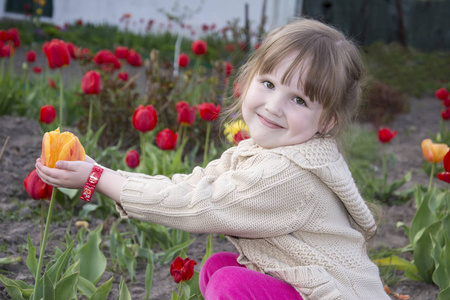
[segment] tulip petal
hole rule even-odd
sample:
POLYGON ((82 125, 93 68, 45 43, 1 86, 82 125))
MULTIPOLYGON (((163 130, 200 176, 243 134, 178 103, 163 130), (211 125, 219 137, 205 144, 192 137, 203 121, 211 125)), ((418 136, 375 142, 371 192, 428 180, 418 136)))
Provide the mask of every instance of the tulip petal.
POLYGON ((446 155, 445 155, 443 160, 444 168, 446 172, 450 172, 450 151, 447 151, 446 155))
POLYGON ((450 173, 448 172, 443 172, 438 174, 437 175, 438 179, 445 182, 450 183, 450 173))

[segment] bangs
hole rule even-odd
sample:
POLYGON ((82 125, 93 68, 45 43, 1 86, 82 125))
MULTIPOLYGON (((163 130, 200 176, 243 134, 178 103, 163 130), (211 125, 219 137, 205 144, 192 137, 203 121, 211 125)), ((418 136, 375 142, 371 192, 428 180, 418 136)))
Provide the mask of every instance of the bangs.
POLYGON ((333 74, 336 70, 332 61, 330 53, 321 53, 330 51, 324 50, 329 46, 316 40, 315 42, 308 45, 291 42, 288 44, 280 43, 286 45, 283 49, 273 49, 269 46, 256 63, 256 70, 255 74, 271 74, 275 73, 277 67, 285 59, 290 56, 295 55, 286 71, 282 76, 280 83, 290 85, 293 78, 298 75, 299 80, 297 83, 297 87, 302 89, 305 95, 312 101, 316 101, 324 106, 328 106, 329 101, 333 98, 333 93, 331 88, 335 84, 328 85, 337 77, 333 74))

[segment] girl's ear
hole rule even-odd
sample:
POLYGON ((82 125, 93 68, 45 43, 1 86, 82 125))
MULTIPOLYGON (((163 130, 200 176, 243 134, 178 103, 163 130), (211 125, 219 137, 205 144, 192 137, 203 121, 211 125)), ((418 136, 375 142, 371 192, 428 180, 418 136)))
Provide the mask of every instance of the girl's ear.
POLYGON ((323 134, 326 134, 331 131, 336 123, 336 119, 334 115, 328 123, 324 123, 322 127, 321 126, 321 131, 319 131, 323 134))

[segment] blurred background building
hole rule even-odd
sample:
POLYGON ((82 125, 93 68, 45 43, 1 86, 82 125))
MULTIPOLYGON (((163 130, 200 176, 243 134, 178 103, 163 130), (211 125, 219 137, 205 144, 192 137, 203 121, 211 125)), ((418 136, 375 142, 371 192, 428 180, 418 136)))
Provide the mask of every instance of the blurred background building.
POLYGON ((86 23, 106 23, 119 26, 135 32, 144 32, 152 19, 152 30, 180 32, 196 38, 202 34, 204 25, 211 26, 218 30, 232 23, 242 27, 248 26, 254 34, 286 24, 291 18, 304 15, 332 24, 362 44, 370 44, 376 41, 387 43, 395 42, 424 51, 450 50, 450 0, 125 0, 0 0, 0 18, 11 18, 21 19, 26 18, 26 4, 34 6, 44 3, 41 20, 63 27, 65 23, 72 23, 80 19, 86 23), (124 16, 128 16, 124 23, 124 16))

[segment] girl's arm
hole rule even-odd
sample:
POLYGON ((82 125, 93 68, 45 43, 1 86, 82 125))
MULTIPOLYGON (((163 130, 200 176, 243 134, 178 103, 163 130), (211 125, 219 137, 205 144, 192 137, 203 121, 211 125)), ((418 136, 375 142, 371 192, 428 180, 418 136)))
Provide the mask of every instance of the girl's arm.
MULTIPOLYGON (((48 168, 42 164, 40 158, 38 158, 35 165, 37 173, 44 182, 55 187, 61 187, 73 189, 83 189, 86 183, 88 177, 93 167, 93 160, 89 158, 85 161, 58 161, 55 168, 48 168)), ((107 168, 105 168, 96 187, 95 191, 112 199, 116 202, 120 204, 120 193, 123 185, 126 179, 117 172, 107 168)))

